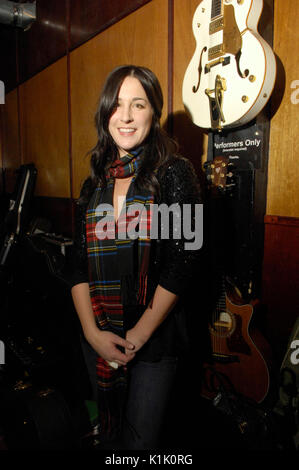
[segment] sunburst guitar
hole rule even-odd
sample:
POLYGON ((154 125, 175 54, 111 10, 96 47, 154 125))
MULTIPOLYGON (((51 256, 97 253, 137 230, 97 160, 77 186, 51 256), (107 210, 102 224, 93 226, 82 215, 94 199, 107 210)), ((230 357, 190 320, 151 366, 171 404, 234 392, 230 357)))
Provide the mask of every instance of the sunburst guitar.
POLYGON ((258 32, 258 22, 263 9, 263 0, 203 0, 198 6, 194 14, 192 26, 196 42, 196 49, 185 73, 182 90, 183 103, 193 122, 200 127, 210 129, 217 129, 237 127, 247 123, 256 117, 266 104, 272 92, 276 76, 276 62, 274 53, 269 45, 258 32))
POLYGON ((204 377, 202 389, 202 396, 212 399, 218 393, 220 383, 240 394, 258 403, 264 400, 269 390, 269 373, 267 361, 264 356, 268 356, 267 345, 261 334, 256 330, 249 329, 256 302, 242 303, 241 296, 231 289, 229 293, 224 291, 212 316, 209 329, 211 338, 212 354, 211 363, 204 365, 204 377))

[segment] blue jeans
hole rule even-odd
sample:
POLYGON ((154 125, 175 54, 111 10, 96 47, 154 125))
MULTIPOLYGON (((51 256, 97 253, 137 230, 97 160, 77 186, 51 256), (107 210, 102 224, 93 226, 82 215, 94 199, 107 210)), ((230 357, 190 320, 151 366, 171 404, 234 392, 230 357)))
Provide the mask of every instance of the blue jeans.
MULTIPOLYGON (((163 357, 160 361, 150 362, 134 360, 128 367, 128 386, 126 404, 124 414, 122 441, 119 447, 131 450, 140 450, 156 448, 159 444, 160 433, 163 425, 165 414, 176 375, 177 367, 177 357, 163 357)), ((82 341, 83 352, 89 374, 94 397, 96 397, 96 353, 84 339, 82 341)))
POLYGON ((164 357, 160 361, 152 362, 138 361, 129 368, 129 379, 128 392, 123 427, 123 444, 126 449, 136 450, 151 449, 156 448, 159 444, 160 433, 163 425, 164 418, 175 377, 177 368, 177 359, 174 357, 164 357))

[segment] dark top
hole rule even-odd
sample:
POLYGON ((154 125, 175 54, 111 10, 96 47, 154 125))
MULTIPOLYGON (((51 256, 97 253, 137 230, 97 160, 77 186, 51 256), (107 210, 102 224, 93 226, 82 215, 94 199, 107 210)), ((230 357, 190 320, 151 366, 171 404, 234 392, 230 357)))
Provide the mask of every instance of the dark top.
MULTIPOLYGON (((173 237, 171 220, 169 226, 170 239, 163 239, 151 240, 151 250, 148 279, 148 302, 152 296, 158 284, 169 291, 180 296, 180 300, 168 317, 156 331, 150 339, 138 353, 139 358, 152 361, 157 360, 163 355, 176 355, 182 342, 182 333, 185 329, 184 320, 184 297, 188 295, 188 287, 198 267, 200 250, 185 250, 185 243, 193 241, 184 239, 183 220, 181 230, 182 236, 178 239, 173 237)), ((157 176, 160 186, 160 199, 154 202, 170 206, 176 203, 183 208, 183 204, 190 204, 193 209, 190 228, 193 232, 195 225, 195 217, 194 206, 201 203, 198 181, 192 165, 188 160, 181 157, 173 157, 164 167, 158 171, 157 176)), ((87 257, 85 226, 85 217, 87 204, 77 204, 76 225, 74 244, 74 267, 71 282, 71 287, 82 282, 88 282, 87 257)), ((132 327, 142 313, 143 308, 135 307, 133 311, 124 306, 124 321, 125 329, 132 327)))

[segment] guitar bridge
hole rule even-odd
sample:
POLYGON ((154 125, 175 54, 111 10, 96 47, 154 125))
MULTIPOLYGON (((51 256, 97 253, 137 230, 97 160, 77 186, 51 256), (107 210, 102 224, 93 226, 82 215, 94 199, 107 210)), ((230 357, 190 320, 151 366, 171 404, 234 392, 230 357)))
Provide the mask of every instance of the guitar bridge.
POLYGON ((206 64, 205 69, 205 74, 210 72, 211 68, 219 64, 222 64, 222 66, 226 66, 226 65, 230 64, 230 56, 226 56, 228 57, 221 57, 218 59, 209 63, 210 64, 206 64))

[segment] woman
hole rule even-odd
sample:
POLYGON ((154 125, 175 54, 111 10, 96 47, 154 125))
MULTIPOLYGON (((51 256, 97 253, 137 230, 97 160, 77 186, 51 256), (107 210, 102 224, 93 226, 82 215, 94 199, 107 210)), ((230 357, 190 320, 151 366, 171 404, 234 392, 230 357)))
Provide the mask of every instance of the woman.
MULTIPOLYGON (((122 434, 123 444, 128 449, 145 449, 157 446, 166 407, 174 380, 179 349, 180 326, 184 317, 181 301, 197 261, 198 250, 186 250, 184 237, 178 238, 174 231, 183 228, 171 221, 168 237, 160 236, 165 221, 162 215, 158 230, 150 230, 153 219, 153 208, 163 204, 169 207, 174 203, 179 205, 200 203, 196 179, 192 166, 187 160, 176 156, 175 145, 160 128, 163 99, 160 85, 156 77, 149 69, 130 65, 116 68, 108 76, 101 95, 95 121, 98 133, 98 143, 91 153, 91 175, 84 183, 78 203, 77 233, 75 243, 75 275, 73 280, 72 295, 89 351, 90 374, 97 394, 100 433, 104 440, 112 440, 122 434), (134 237, 129 234, 128 225, 137 220, 139 231, 134 237), (141 208, 139 214, 131 212, 136 207, 141 208)), ((192 222, 194 226, 194 210, 192 222)))

